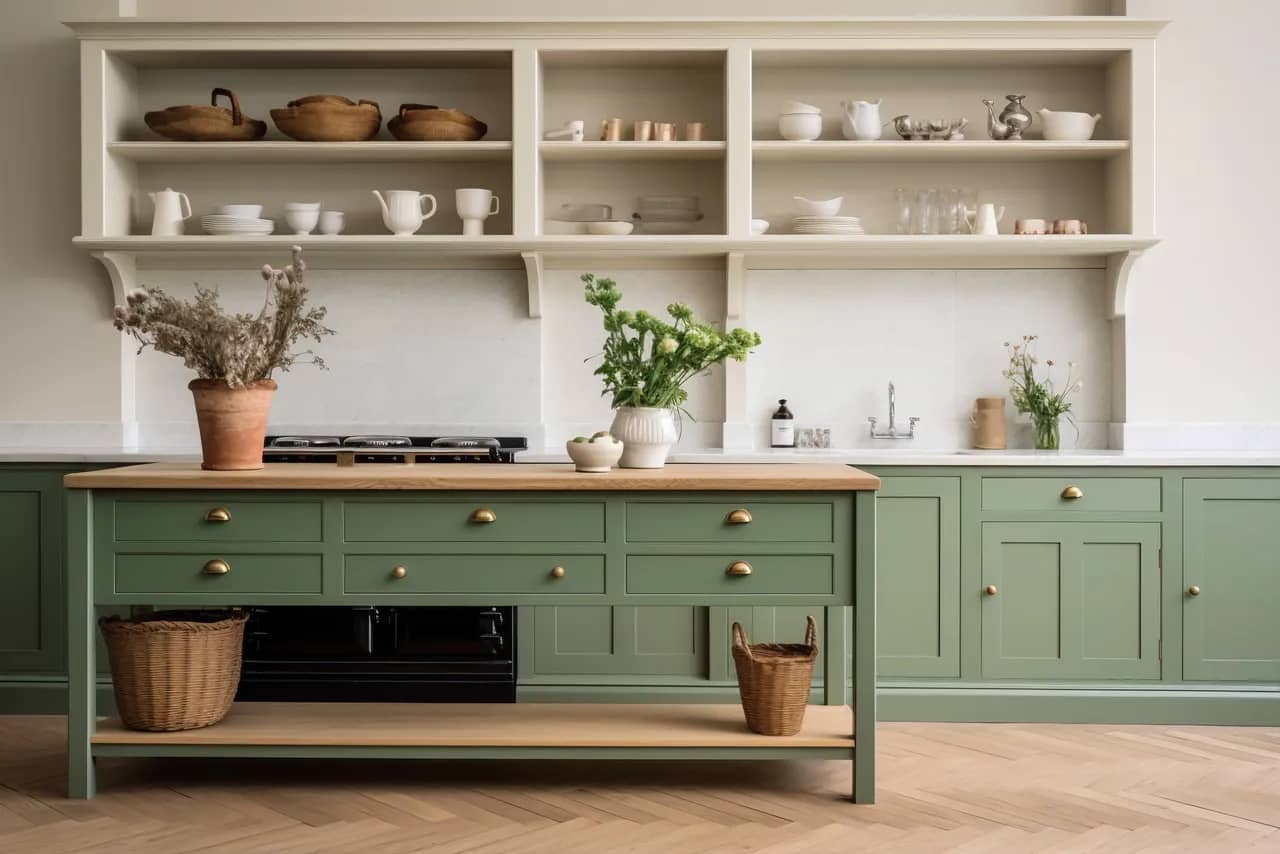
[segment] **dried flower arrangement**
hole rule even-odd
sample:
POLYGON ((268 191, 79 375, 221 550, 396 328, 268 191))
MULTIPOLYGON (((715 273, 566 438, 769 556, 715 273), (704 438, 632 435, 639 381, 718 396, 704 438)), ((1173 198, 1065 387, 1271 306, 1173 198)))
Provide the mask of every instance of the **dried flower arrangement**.
POLYGON ((1054 450, 1060 447, 1060 420, 1064 415, 1074 428, 1075 424, 1071 411, 1072 404, 1068 399, 1070 395, 1083 389, 1083 381, 1073 379, 1074 363, 1069 361, 1066 383, 1062 390, 1057 390, 1051 376, 1054 360, 1044 362, 1048 370, 1043 380, 1036 379, 1035 368, 1039 361, 1035 353, 1036 335, 1024 335, 1019 343, 1003 342, 1009 354, 1009 367, 1001 374, 1011 382, 1010 395, 1019 413, 1029 414, 1035 427, 1034 448, 1045 450, 1054 450))
POLYGON ((158 288, 135 289, 127 295, 125 305, 115 307, 114 326, 139 341, 139 352, 147 347, 178 357, 202 379, 224 381, 229 388, 240 389, 270 378, 275 370, 288 371, 294 364, 311 363, 324 370, 324 361, 310 350, 294 351, 299 341, 309 340, 317 342, 334 331, 324 326, 325 307, 306 309, 307 288, 303 285, 306 267, 300 246, 292 246, 292 263, 281 270, 264 265, 261 273, 268 286, 263 307, 256 315, 244 313, 229 314, 222 309, 217 290, 195 285, 196 296, 191 302, 173 297, 158 288))
POLYGON ((607 334, 602 354, 604 362, 593 373, 603 378, 605 388, 602 394, 611 396, 613 408, 628 407, 680 408, 689 396, 683 385, 692 377, 725 360, 745 361, 750 349, 762 343, 758 333, 739 328, 727 332, 695 318, 689 306, 678 303, 667 305, 667 311, 674 321, 669 323, 644 311, 617 310, 622 294, 613 280, 586 274, 580 278, 585 284, 585 300, 603 311, 603 324, 607 334))

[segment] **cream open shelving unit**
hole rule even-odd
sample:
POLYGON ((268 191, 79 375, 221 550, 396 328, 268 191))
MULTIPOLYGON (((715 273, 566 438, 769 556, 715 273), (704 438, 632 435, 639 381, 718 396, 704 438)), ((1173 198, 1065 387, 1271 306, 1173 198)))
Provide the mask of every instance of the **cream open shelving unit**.
MULTIPOLYGON (((1133 261, 1156 241, 1153 216, 1153 41, 1166 22, 1122 17, 907 19, 224 21, 127 18, 70 22, 82 46, 82 226, 74 242, 104 262, 119 298, 145 268, 259 266, 273 249, 302 244, 312 265, 350 269, 499 267, 526 272, 530 316, 539 317, 546 269, 587 269, 593 263, 666 267, 713 266, 725 270, 727 323, 742 323, 748 272, 753 269, 962 268, 1094 268, 1108 271, 1111 316, 1123 317, 1133 261), (386 133, 361 143, 306 143, 287 140, 270 124, 268 110, 296 97, 323 91, 376 100, 388 119, 402 102, 434 103, 463 109, 490 124, 485 140, 472 143, 398 143, 386 133), (285 200, 316 200, 347 213, 348 232, 338 237, 150 237, 147 192, 169 186, 190 194, 197 217, 227 202, 259 202, 278 220, 285 200), (1085 218, 1094 233, 1083 236, 899 235, 889 225, 896 186, 962 186, 1008 208, 1004 229, 1021 216, 1085 218), (625 219, 642 193, 698 194, 705 216, 692 235, 606 237, 545 235, 542 223, 566 202, 604 202, 625 219), (144 111, 205 100, 215 85, 236 90, 246 115, 269 121, 267 139, 245 143, 189 143, 161 140, 142 125, 144 111), (1032 138, 1019 143, 988 140, 982 98, 1024 92, 1029 106, 1103 113, 1096 140, 1065 143, 1032 138), (879 141, 851 143, 840 138, 840 99, 883 97, 883 115, 966 116, 971 120, 964 142, 879 141), (543 141, 543 131, 583 118, 590 134, 608 116, 705 123, 705 141, 665 143, 543 141), (793 195, 847 197, 843 213, 862 215, 869 234, 853 238, 786 234, 793 195), (370 190, 411 188, 436 195, 441 209, 413 238, 387 235, 370 190), (462 238, 451 198, 458 187, 490 187, 502 202, 484 237, 462 238), (793 97, 822 106, 826 125, 818 143, 780 140, 775 119, 782 101, 793 97), (769 218, 772 232, 752 237, 750 220, 769 218)), ((745 373, 733 364, 726 378, 726 438, 745 429, 745 373)))

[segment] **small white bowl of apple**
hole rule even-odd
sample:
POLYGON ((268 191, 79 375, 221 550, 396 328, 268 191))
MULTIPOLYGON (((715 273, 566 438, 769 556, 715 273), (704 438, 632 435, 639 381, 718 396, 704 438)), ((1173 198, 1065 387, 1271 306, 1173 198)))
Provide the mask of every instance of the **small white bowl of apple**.
POLYGON ((623 443, 614 437, 607 431, 599 431, 589 437, 578 436, 566 442, 566 449, 578 472, 595 473, 609 472, 618 462, 623 450, 623 443))

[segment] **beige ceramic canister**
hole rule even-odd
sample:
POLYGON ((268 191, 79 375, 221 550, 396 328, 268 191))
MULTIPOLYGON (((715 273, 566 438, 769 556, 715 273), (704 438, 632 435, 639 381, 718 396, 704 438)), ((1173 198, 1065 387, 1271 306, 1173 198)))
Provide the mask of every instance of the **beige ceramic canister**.
POLYGON ((972 444, 975 449, 1006 449, 1005 397, 985 397, 976 399, 970 418, 972 429, 972 444))

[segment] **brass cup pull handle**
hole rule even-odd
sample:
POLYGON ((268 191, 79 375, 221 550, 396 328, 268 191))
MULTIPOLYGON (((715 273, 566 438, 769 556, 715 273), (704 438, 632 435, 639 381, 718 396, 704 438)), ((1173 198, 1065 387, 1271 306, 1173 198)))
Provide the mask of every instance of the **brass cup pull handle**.
POLYGON ((222 507, 216 507, 209 510, 205 516, 205 521, 213 523, 226 523, 231 521, 231 515, 227 509, 222 507))
POLYGON ((994 585, 988 585, 983 589, 986 596, 992 597, 996 596, 998 592, 998 588, 994 585))
POLYGON ((735 561, 728 566, 726 570, 726 575, 739 577, 752 575, 752 568, 750 564, 744 561, 735 561))
POLYGON ((1061 492, 1061 498, 1065 500, 1077 500, 1084 497, 1083 491, 1077 486, 1073 485, 1069 485, 1061 492))
POLYGON ((1188 595, 1194 597, 1200 595, 1202 589, 1197 585, 1192 585, 1188 587, 1187 592, 1188 595))
POLYGON ((474 524, 487 524, 496 522, 496 515, 493 510, 486 508, 479 508, 472 512, 468 520, 474 524))
POLYGON ((551 577, 555 579, 565 578, 566 572, 565 567, 557 565, 552 568, 550 572, 551 577))
POLYGON ((742 525, 749 524, 753 521, 753 517, 749 510, 744 508, 740 508, 731 511, 726 518, 726 523, 730 525, 742 525))
POLYGON ((230 566, 226 561, 219 559, 214 559, 205 563, 201 571, 207 575, 223 575, 228 574, 231 570, 230 566))
POLYGON ((407 575, 407 568, 402 565, 397 565, 392 568, 391 574, 394 579, 404 579, 407 575))

